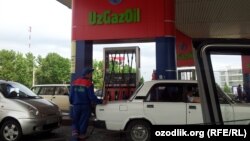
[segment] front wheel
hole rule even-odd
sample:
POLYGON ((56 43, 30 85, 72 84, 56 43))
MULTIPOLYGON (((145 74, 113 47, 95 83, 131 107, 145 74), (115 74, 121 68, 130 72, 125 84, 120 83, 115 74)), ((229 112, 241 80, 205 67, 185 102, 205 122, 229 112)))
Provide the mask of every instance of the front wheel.
POLYGON ((20 139, 22 135, 22 131, 20 126, 18 122, 14 120, 6 120, 2 125, 0 129, 0 137, 1 141, 16 141, 20 140, 20 139))
POLYGON ((130 122, 127 127, 126 130, 127 137, 129 141, 150 141, 150 124, 148 122, 141 120, 137 120, 130 122))

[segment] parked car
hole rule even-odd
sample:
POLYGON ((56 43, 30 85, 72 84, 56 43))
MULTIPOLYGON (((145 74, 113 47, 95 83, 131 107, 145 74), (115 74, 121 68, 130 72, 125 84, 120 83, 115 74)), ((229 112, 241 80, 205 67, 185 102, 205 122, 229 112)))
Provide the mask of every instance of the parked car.
POLYGON ((69 102, 69 98, 70 84, 43 84, 39 85, 35 85, 30 89, 38 95, 48 100, 53 102, 54 103, 59 106, 59 107, 62 111, 63 112, 69 112, 70 103, 69 102))
POLYGON ((61 112, 58 106, 47 100, 33 93, 30 89, 23 85, 19 83, 10 81, 0 80, 0 141, 18 141, 24 135, 42 132, 49 132, 56 128, 60 127, 61 121, 62 119, 61 112))
MULTIPOLYGON (((155 80, 146 82, 140 86, 130 98, 129 100, 123 101, 111 101, 106 104, 98 105, 96 107, 96 120, 99 125, 102 124, 106 129, 111 130, 122 131, 120 130, 126 131, 128 140, 137 141, 146 141, 150 140, 150 131, 151 125, 155 125, 192 124, 208 124, 203 122, 202 108, 200 103, 189 103, 188 98, 186 94, 188 92, 188 88, 192 86, 193 95, 197 97, 199 96, 198 86, 197 81, 175 80, 155 80)), ((234 101, 217 86, 217 92, 219 95, 219 100, 221 108, 223 119, 226 124, 250 124, 250 105, 246 106, 246 104, 238 103, 234 101)))

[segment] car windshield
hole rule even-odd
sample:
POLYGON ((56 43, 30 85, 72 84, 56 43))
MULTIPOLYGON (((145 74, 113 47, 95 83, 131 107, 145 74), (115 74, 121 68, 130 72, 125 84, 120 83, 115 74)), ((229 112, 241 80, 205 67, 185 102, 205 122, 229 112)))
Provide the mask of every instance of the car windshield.
POLYGON ((141 89, 144 84, 142 83, 131 96, 130 95, 129 101, 133 100, 136 95, 140 89, 141 89))
POLYGON ((222 90, 218 84, 216 84, 216 88, 218 93, 219 98, 222 98, 227 99, 225 100, 232 102, 230 103, 234 103, 237 102, 228 95, 228 94, 223 91, 222 90))
POLYGON ((41 98, 38 96, 28 88, 25 86, 19 83, 13 82, 9 82, 11 83, 2 84, 2 87, 4 84, 6 88, 5 95, 4 93, 5 97, 10 98, 21 98, 19 99, 24 98, 33 98, 31 99, 37 98, 41 98))

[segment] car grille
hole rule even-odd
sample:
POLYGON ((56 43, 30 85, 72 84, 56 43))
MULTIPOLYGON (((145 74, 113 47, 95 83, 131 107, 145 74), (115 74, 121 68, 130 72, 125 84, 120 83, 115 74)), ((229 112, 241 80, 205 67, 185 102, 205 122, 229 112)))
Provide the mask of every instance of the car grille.
POLYGON ((45 111, 41 113, 42 115, 49 116, 54 116, 59 115, 59 111, 58 111, 54 109, 47 109, 42 111, 45 111))
POLYGON ((45 130, 48 130, 56 128, 58 128, 60 124, 56 122, 56 123, 47 124, 43 126, 44 131, 45 130))

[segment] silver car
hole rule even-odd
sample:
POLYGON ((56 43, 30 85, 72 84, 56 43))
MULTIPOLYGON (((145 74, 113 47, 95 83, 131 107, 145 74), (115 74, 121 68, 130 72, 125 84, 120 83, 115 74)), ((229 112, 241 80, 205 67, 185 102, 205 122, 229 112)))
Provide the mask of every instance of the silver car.
POLYGON ((42 132, 49 132, 56 128, 60 127, 62 118, 61 112, 57 105, 53 104, 53 103, 38 96, 25 86, 21 84, 16 82, 0 80, 0 141, 17 141, 21 139, 22 135, 24 135, 42 132))

